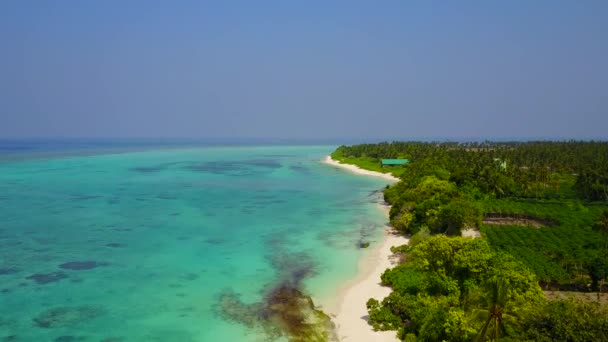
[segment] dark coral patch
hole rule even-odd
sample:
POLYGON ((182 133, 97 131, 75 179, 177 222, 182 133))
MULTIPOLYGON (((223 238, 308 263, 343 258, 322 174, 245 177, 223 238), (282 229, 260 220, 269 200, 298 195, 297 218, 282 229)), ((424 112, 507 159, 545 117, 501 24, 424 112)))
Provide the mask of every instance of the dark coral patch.
POLYGON ((125 246, 125 244, 119 243, 109 243, 104 246, 108 247, 115 248, 120 248, 125 246))
POLYGON ((117 198, 111 198, 107 200, 107 203, 110 204, 117 204, 121 201, 117 198))
POLYGON ((229 291, 225 292, 221 295, 218 307, 218 313, 225 319, 242 324, 249 328, 260 329, 267 335, 269 340, 274 340, 281 337, 287 337, 289 341, 332 341, 337 340, 334 329, 334 325, 326 314, 315 308, 312 299, 301 291, 287 284, 280 284, 269 292, 262 303, 245 304, 241 300, 239 295, 229 291))
POLYGON ((241 176, 250 175, 267 170, 277 169, 281 167, 280 163, 274 160, 268 159, 253 159, 255 160, 230 161, 195 163, 190 163, 184 166, 184 169, 195 172, 202 172, 216 174, 221 174, 235 176, 241 176))
POLYGON ((310 173, 310 170, 307 168, 303 166, 299 165, 291 165, 289 168, 293 171, 301 173, 308 174, 310 173))
POLYGON ((315 307, 312 299, 301 290, 303 281, 316 273, 315 264, 310 255, 303 253, 287 253, 281 250, 282 239, 274 237, 267 242, 274 252, 269 259, 282 280, 267 293, 263 302, 248 304, 243 302, 238 294, 228 291, 221 294, 219 302, 215 309, 225 319, 242 324, 249 328, 260 329, 267 335, 270 341, 284 336, 290 341, 332 341, 337 340, 331 318, 315 307))
POLYGON ((357 244, 358 248, 362 249, 364 248, 368 248, 370 246, 370 242, 359 241, 357 244))
POLYGON ((154 173, 163 171, 174 165, 178 165, 184 162, 169 162, 167 163, 162 163, 157 165, 143 166, 135 167, 130 169, 131 171, 141 173, 154 173))
POLYGON ((108 264, 106 263, 102 263, 94 261, 72 261, 74 262, 69 262, 59 265, 59 267, 63 269, 74 270, 88 270, 101 266, 105 266, 108 264))
POLYGON ((94 306, 79 306, 75 307, 58 307, 47 310, 43 312, 33 319, 34 323, 41 328, 55 328, 71 326, 90 320, 100 315, 105 311, 102 308, 94 306))
POLYGON ((61 272, 51 272, 53 273, 41 274, 36 274, 26 277, 26 279, 34 280, 37 284, 41 284, 42 285, 51 283, 59 281, 68 277, 65 273, 61 272))
POLYGON ((54 339, 54 342, 70 342, 83 341, 87 338, 81 336, 65 335, 61 336, 60 336, 54 339))
POLYGON ((103 196, 93 195, 77 195, 72 198, 72 200, 77 201, 81 201, 93 199, 97 199, 102 197, 103 196))
POLYGON ((149 167, 139 167, 131 168, 130 170, 135 172, 144 173, 150 173, 159 172, 165 169, 161 166, 151 166, 149 167))
POLYGON ((0 275, 8 275, 18 273, 20 270, 18 268, 14 267, 7 267, 3 268, 0 268, 0 275))
POLYGON ((182 274, 181 278, 188 281, 193 281, 199 278, 199 276, 197 274, 193 273, 188 273, 183 275, 182 274))
POLYGON ((206 243, 214 245, 218 245, 222 244, 226 242, 226 240, 221 238, 210 238, 205 241, 205 243, 206 243))

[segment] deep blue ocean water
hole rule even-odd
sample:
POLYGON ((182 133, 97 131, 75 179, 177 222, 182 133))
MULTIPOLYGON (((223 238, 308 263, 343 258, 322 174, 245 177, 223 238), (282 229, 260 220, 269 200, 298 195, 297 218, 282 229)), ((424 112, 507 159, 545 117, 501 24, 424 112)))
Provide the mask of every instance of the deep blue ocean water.
POLYGON ((265 338, 258 332, 225 319, 218 312, 219 297, 228 291, 238 294, 244 303, 260 302, 270 288, 304 265, 310 269, 303 281, 305 291, 320 305, 335 296, 339 286, 356 274, 358 261, 368 251, 357 248, 360 241, 379 241, 386 220, 377 206, 379 189, 387 184, 384 180, 351 174, 319 162, 335 146, 265 146, 197 147, 177 146, 167 149, 150 146, 133 148, 87 147, 85 154, 78 148, 58 146, 50 151, 4 145, 0 160, 0 337, 20 341, 255 341, 265 338))

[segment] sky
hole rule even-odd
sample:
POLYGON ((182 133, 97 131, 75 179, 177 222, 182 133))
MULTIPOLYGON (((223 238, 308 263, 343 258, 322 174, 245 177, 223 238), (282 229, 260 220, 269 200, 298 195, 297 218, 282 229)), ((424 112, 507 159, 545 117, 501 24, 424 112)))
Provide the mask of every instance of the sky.
POLYGON ((608 139, 608 1, 517 1, 159 1, 52 1, 0 0, 0 138, 218 138, 402 140, 427 139, 608 139))

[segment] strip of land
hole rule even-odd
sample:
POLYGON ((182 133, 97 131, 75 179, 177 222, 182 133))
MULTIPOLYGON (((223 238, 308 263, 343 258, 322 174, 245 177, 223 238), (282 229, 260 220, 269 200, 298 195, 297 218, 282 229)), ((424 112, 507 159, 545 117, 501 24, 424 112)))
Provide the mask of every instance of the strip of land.
POLYGON ((380 282, 380 276, 386 269, 394 267, 397 262, 390 250, 391 246, 407 245, 408 241, 406 237, 394 234, 391 230, 387 229, 383 240, 380 245, 360 262, 359 269, 359 274, 352 283, 339 292, 340 301, 336 313, 332 315, 340 341, 398 341, 395 331, 382 331, 376 332, 368 322, 368 315, 366 304, 369 298, 375 298, 381 300, 392 292, 391 288, 382 286, 380 282))
POLYGON ((373 171, 365 170, 358 167, 354 165, 340 163, 340 162, 333 159, 328 155, 323 161, 325 163, 334 166, 339 167, 357 174, 370 176, 379 177, 383 178, 392 182, 398 182, 399 178, 396 177, 389 173, 384 173, 373 171))
MULTIPOLYGON (((375 298, 381 300, 390 294, 391 288, 380 285, 380 276, 388 268, 394 267, 398 261, 390 250, 392 246, 398 246, 407 244, 409 240, 403 236, 396 234, 392 228, 387 226, 382 240, 370 250, 368 255, 360 261, 358 275, 342 289, 338 293, 337 307, 327 308, 335 323, 338 337, 340 341, 368 341, 389 342, 398 341, 395 331, 384 331, 376 332, 368 322, 368 315, 366 304, 369 298, 375 298)), ((342 164, 328 157, 324 158, 325 163, 346 169, 357 174, 380 177, 395 182, 399 179, 391 175, 372 171, 364 170, 352 165, 342 164)), ((381 209, 385 211, 387 218, 389 206, 382 205, 381 209)))
POLYGON ((375 327, 398 330, 406 340, 497 339, 564 341, 583 334, 586 340, 608 341, 608 307, 596 304, 605 302, 606 284, 608 224, 608 142, 597 141, 487 142, 482 143, 402 142, 340 146, 331 155, 335 160, 379 172, 390 171, 402 181, 383 190, 384 199, 392 206, 390 224, 419 242, 407 250, 403 265, 384 272, 383 283, 394 289, 385 302, 369 301, 369 322, 375 327), (497 293, 512 293, 502 317, 492 313, 497 293), (453 301, 463 293, 468 293, 471 298, 485 298, 491 301, 453 301), (393 157, 414 161, 403 166, 391 164, 393 157), (512 315, 510 320, 503 319, 509 312, 526 312, 525 317, 512 315), (473 237, 483 235, 481 239, 455 237, 460 234, 473 237), (478 316, 483 310, 490 313, 485 317, 478 316), (448 267, 456 262, 462 267, 448 267))

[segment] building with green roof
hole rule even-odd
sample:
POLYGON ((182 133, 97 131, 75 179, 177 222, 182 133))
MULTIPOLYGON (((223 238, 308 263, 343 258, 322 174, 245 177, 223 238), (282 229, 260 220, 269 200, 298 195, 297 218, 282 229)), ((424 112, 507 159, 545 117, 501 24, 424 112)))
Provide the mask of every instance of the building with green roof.
POLYGON ((409 160, 407 159, 381 159, 381 163, 383 167, 386 166, 390 166, 405 165, 409 163, 409 160))

